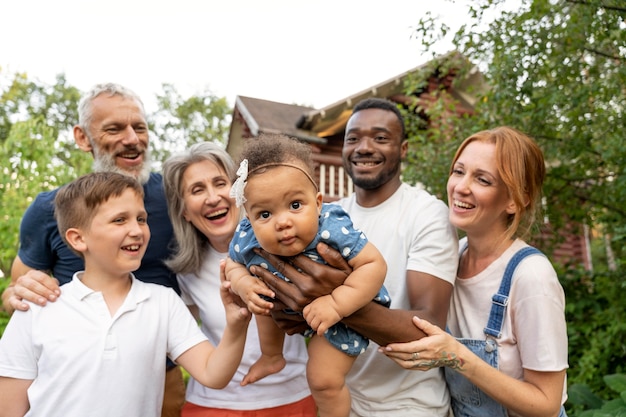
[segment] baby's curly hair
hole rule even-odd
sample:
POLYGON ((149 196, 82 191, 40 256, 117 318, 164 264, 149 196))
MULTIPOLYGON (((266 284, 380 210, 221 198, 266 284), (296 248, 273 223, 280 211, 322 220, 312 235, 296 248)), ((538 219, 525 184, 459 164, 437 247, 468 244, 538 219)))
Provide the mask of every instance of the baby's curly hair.
POLYGON ((268 164, 295 163, 301 166, 307 170, 310 176, 314 175, 313 163, 311 157, 311 150, 308 145, 294 138, 281 134, 264 134, 255 139, 248 139, 245 143, 239 159, 239 161, 246 159, 248 160, 248 168, 250 173, 260 166, 268 164))

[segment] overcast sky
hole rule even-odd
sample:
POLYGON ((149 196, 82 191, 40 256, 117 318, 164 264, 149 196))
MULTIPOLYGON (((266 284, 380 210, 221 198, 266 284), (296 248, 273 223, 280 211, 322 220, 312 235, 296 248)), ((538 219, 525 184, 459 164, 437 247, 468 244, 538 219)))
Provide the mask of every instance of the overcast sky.
MULTIPOLYGON (((0 6, 0 67, 3 72, 26 72, 28 77, 52 84, 56 74, 65 73, 69 83, 85 91, 97 83, 109 81, 119 82, 136 91, 145 101, 149 111, 155 93, 160 92, 162 83, 171 83, 184 95, 199 93, 207 89, 233 103, 237 95, 322 107, 392 77, 427 61, 429 56, 419 56, 420 42, 411 36, 417 23, 427 9, 444 16, 448 24, 457 25, 466 15, 462 0, 453 3, 441 0, 231 0, 4 0, 0 6)), ((445 44, 440 52, 447 52, 445 44)))

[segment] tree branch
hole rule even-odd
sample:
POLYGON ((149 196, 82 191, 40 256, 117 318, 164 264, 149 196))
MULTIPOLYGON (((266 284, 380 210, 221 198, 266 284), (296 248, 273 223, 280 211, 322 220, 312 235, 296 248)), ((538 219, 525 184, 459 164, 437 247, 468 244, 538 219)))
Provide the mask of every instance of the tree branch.
POLYGON ((582 48, 586 51, 591 52, 596 54, 613 60, 622 61, 622 57, 608 54, 608 53, 603 52, 593 48, 587 47, 582 48))
POLYGON ((626 211, 623 210, 621 206, 615 205, 611 205, 602 200, 598 200, 593 198, 586 193, 579 192, 581 188, 575 188, 574 195, 583 200, 592 204, 606 209, 611 212, 616 213, 622 217, 626 216, 626 211))
POLYGON ((626 12, 626 8, 617 6, 615 5, 604 5, 606 4, 599 5, 590 3, 586 1, 578 0, 566 0, 566 2, 574 4, 579 4, 587 6, 596 6, 603 9, 607 10, 611 10, 621 12, 626 12))

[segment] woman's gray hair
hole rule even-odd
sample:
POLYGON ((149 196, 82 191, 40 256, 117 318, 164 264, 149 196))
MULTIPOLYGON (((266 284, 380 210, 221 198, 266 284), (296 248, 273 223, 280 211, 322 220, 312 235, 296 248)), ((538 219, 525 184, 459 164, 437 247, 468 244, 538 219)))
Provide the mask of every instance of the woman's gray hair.
POLYGON ((232 183, 236 173, 236 168, 231 156, 217 144, 209 142, 201 142, 193 145, 185 151, 169 157, 163 164, 163 180, 168 209, 176 241, 176 245, 173 256, 165 262, 174 273, 198 273, 202 264, 205 248, 210 244, 208 239, 194 226, 183 218, 184 204, 183 176, 188 167, 197 162, 210 161, 222 168, 232 183))
POLYGON ((121 85, 114 83, 96 84, 94 87, 81 98, 78 108, 79 118, 78 124, 87 135, 87 136, 91 141, 91 135, 90 126, 93 115, 93 108, 92 104, 94 99, 103 94, 105 94, 109 97, 118 96, 136 101, 141 111, 143 117, 146 119, 145 109, 142 101, 138 95, 131 90, 121 85))

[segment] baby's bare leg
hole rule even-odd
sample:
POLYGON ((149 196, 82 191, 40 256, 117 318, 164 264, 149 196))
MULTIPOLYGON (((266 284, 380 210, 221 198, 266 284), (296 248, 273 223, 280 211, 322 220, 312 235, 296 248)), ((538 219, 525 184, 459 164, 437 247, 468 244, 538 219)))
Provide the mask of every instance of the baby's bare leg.
POLYGON ((351 404, 350 394, 345 379, 356 358, 348 355, 335 348, 323 337, 315 335, 311 338, 308 349, 309 359, 307 366, 307 379, 313 396, 318 407, 320 417, 349 417, 351 404))
POLYGON ((286 361, 283 355, 284 333, 281 329, 277 327, 273 320, 270 316, 255 315, 254 319, 256 320, 259 334, 261 356, 250 368, 247 374, 241 382, 240 385, 244 386, 255 382, 267 376, 281 371, 286 365, 286 361))

